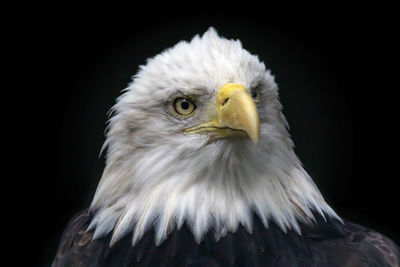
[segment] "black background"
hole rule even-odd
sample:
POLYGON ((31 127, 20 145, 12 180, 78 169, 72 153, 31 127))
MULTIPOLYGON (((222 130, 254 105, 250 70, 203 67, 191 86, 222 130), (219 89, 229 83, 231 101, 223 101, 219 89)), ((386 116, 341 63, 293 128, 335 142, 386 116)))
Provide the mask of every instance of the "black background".
POLYGON ((391 37, 394 33, 385 11, 372 8, 368 9, 341 7, 319 7, 318 11, 288 13, 285 9, 278 9, 255 6, 248 10, 239 8, 214 10, 210 8, 201 11, 196 5, 183 11, 166 6, 164 10, 156 11, 150 8, 103 6, 103 9, 61 6, 30 13, 23 21, 23 27, 12 32, 15 43, 13 50, 4 51, 14 58, 12 67, 17 71, 5 102, 19 104, 7 109, 6 114, 17 114, 10 131, 20 145, 13 148, 12 160, 17 185, 11 188, 15 199, 22 198, 24 202, 15 209, 24 225, 21 238, 29 239, 29 249, 25 249, 30 263, 48 267, 56 251, 60 236, 69 219, 77 212, 89 206, 104 166, 104 157, 99 155, 104 138, 105 125, 108 111, 146 58, 151 57, 181 40, 189 40, 196 34, 201 34, 213 25, 222 36, 241 40, 245 48, 260 57, 275 76, 298 155, 328 202, 342 217, 379 231, 400 244, 400 233, 397 227, 398 199, 398 143, 396 92, 398 86, 394 81, 396 69, 389 64, 393 61, 391 37))

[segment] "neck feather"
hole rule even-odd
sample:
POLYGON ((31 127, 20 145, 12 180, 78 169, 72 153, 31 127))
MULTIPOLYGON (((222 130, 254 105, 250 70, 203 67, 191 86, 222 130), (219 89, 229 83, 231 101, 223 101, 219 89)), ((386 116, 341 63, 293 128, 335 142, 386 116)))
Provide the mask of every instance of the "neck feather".
POLYGON ((156 235, 155 243, 160 244, 173 229, 180 228, 186 222, 190 227, 195 238, 199 243, 208 231, 213 231, 217 240, 228 232, 234 232, 241 225, 250 232, 252 231, 252 213, 257 214, 267 229, 270 219, 284 231, 291 229, 300 233, 299 223, 308 223, 314 220, 313 212, 340 219, 324 200, 321 194, 309 176, 304 170, 288 142, 263 143, 256 148, 250 142, 223 140, 208 144, 205 138, 199 145, 202 149, 195 152, 188 152, 188 147, 182 144, 166 145, 129 151, 125 153, 109 154, 106 167, 92 203, 91 209, 95 214, 89 229, 95 229, 94 237, 98 238, 113 231, 111 245, 133 230, 133 243, 137 242, 149 228, 154 227, 156 235))

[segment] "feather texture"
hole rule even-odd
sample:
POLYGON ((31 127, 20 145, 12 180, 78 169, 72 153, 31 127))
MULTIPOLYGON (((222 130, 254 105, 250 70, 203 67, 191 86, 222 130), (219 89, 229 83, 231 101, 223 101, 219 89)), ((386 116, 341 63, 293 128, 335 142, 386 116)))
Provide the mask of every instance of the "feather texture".
POLYGON ((176 230, 159 246, 155 245, 154 240, 156 233, 152 227, 133 247, 130 234, 124 237, 111 247, 109 245, 111 234, 92 240, 93 231, 85 232, 92 216, 87 210, 74 217, 67 227, 61 240, 58 252, 54 261, 52 267, 63 267, 67 266, 82 267, 109 267, 114 266, 123 267, 146 266, 214 266, 222 267, 229 266, 303 266, 312 267, 373 266, 388 267, 399 266, 400 260, 399 248, 389 239, 371 230, 349 222, 342 223, 335 219, 326 221, 319 215, 315 213, 316 221, 311 225, 300 224, 302 235, 292 230, 284 233, 279 226, 272 222, 269 228, 265 228, 258 216, 253 215, 253 231, 251 235, 242 225, 233 233, 229 233, 217 242, 210 232, 206 234, 201 242, 197 243, 188 225, 184 225, 180 230, 176 230))

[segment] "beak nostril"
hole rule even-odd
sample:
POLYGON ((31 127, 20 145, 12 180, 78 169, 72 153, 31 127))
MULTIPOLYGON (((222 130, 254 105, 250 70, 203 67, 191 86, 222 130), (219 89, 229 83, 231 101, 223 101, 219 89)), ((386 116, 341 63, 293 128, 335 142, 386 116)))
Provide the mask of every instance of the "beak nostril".
POLYGON ((226 104, 229 100, 231 98, 227 98, 223 101, 222 106, 226 105, 226 104))

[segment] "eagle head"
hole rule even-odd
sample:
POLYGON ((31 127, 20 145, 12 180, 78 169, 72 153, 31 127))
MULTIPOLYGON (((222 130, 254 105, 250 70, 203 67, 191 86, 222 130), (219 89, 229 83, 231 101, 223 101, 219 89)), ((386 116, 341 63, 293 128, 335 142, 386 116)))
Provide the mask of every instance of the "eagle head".
POLYGON ((173 229, 179 229, 185 223, 189 226, 195 238, 199 243, 206 232, 213 231, 217 239, 228 232, 234 232, 241 224, 251 233, 252 225, 252 213, 256 214, 267 228, 271 219, 283 230, 294 229, 300 233, 299 222, 307 222, 313 219, 313 212, 336 217, 335 212, 329 207, 295 155, 278 95, 278 88, 274 78, 257 56, 251 54, 242 47, 241 42, 220 37, 214 29, 210 29, 201 36, 196 36, 189 42, 183 41, 147 61, 146 65, 142 66, 113 108, 104 146, 107 150, 106 166, 91 206, 94 216, 89 229, 95 229, 94 239, 112 233, 111 245, 128 233, 133 232, 133 243, 137 242, 147 230, 154 227, 156 234, 156 243, 160 244, 173 229))

